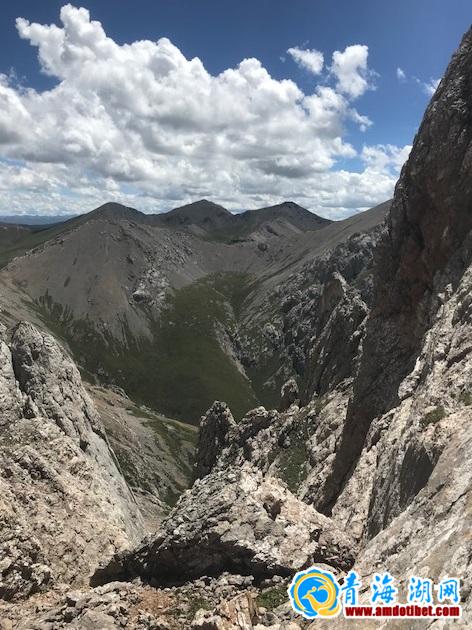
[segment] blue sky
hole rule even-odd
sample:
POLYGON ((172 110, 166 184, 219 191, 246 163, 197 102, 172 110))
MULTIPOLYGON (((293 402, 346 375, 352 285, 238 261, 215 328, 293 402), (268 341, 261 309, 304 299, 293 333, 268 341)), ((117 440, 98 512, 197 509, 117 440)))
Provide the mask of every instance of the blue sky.
MULTIPOLYGON (((402 156, 411 142, 430 96, 426 86, 441 77, 451 56, 472 21, 472 2, 464 0, 365 1, 329 0, 264 0, 231 2, 223 0, 135 0, 131 2, 96 0, 73 4, 75 8, 85 7, 117 48, 142 40, 155 42, 164 37, 189 61, 197 56, 210 78, 237 67, 245 59, 255 58, 274 83, 265 96, 281 86, 275 97, 285 104, 274 110, 260 102, 253 111, 251 91, 261 93, 257 82, 265 78, 245 79, 247 94, 234 113, 234 127, 230 114, 212 127, 208 119, 215 119, 214 104, 199 97, 207 116, 198 114, 198 103, 187 103, 192 130, 183 132, 185 111, 179 112, 178 121, 172 120, 172 104, 181 98, 174 88, 165 91, 170 101, 151 114, 147 104, 144 119, 135 124, 143 111, 138 98, 131 104, 131 93, 117 92, 103 73, 93 82, 76 79, 77 67, 59 67, 57 60, 38 63, 38 49, 51 55, 49 35, 24 27, 21 38, 14 22, 18 16, 38 25, 56 24, 74 39, 73 27, 64 28, 59 16, 64 2, 19 1, 1 6, 0 37, 0 73, 9 76, 3 97, 10 103, 3 136, 0 132, 0 186, 5 198, 0 212, 75 212, 112 197, 145 210, 165 209, 199 196, 209 196, 233 209, 255 207, 288 196, 327 216, 344 216, 378 201, 392 190, 402 156), (305 111, 310 102, 302 100, 317 93, 320 87, 329 87, 344 103, 327 106, 331 117, 327 133, 312 119, 293 147, 277 129, 286 124, 295 125, 301 114, 293 108, 295 100, 305 111), (357 44, 366 51, 366 67, 357 67, 369 86, 353 97, 333 73, 333 51, 343 52, 357 44), (77 128, 94 130, 84 147, 73 141, 74 113, 58 111, 59 93, 54 101, 43 96, 60 87, 65 98, 77 99, 77 128), (323 70, 315 74, 286 51, 295 49, 321 52, 324 57, 323 70), (38 149, 26 148, 15 125, 26 124, 42 126, 37 139, 38 149), (99 162, 93 152, 114 141, 113 151, 124 157, 111 168, 99 162), (324 156, 310 168, 310 154, 295 156, 306 134, 313 140, 312 152, 324 156), (53 118, 67 150, 62 154, 48 136, 54 127, 42 122, 53 118), (376 179, 366 169, 382 170, 383 184, 370 194, 368 185, 376 179), (242 122, 263 116, 272 121, 270 127, 260 122, 248 130, 242 122), (342 185, 351 190, 359 186, 351 198, 330 193, 342 185), (100 104, 85 113, 91 95, 99 95, 100 104), (295 96, 282 81, 290 79, 303 96, 295 96), (369 120, 368 126, 353 118, 352 111, 369 120), (25 96, 25 88, 36 90, 37 100, 25 96), (348 178, 349 173, 363 174, 364 180, 348 178), (347 173, 342 183, 331 173, 347 173), (67 120, 72 129, 61 129, 61 120, 67 120), (11 107, 29 109, 26 117, 11 107), (134 158, 125 152, 132 141, 134 158), (146 137, 146 125, 153 137, 151 145, 146 137), (266 143, 267 154, 254 148, 266 143), (106 111, 106 121, 100 119, 100 111, 106 111), (285 103, 292 100, 290 113, 285 103), (335 106, 338 118, 331 115, 335 106), (329 146, 323 140, 329 134, 329 146)), ((159 83, 164 75, 153 74, 159 100, 165 97, 159 83)), ((141 73, 142 56, 136 48, 135 73, 141 73)), ((221 107, 233 100, 226 85, 221 107)), ((195 72, 178 60, 182 73, 195 72)), ((108 62, 120 66, 120 54, 108 62)), ((85 38, 78 44, 86 49, 90 42, 85 38)), ((115 80, 129 82, 123 73, 115 80)), ((327 114, 325 92, 322 116, 327 114)), ((236 78, 230 89, 238 91, 236 78)))

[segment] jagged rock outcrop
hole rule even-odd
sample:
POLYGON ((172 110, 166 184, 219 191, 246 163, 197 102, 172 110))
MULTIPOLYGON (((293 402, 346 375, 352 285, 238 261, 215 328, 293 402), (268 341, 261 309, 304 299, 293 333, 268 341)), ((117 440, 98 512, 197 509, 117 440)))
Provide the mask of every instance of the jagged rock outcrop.
MULTIPOLYGON (((303 408, 294 403, 284 413, 259 407, 250 411, 238 422, 225 423, 225 430, 221 431, 220 412, 222 408, 226 416, 230 413, 226 405, 219 403, 216 408, 212 407, 202 419, 202 428, 205 432, 205 440, 200 439, 200 447, 197 452, 197 468, 201 467, 200 461, 211 462, 211 467, 207 466, 205 470, 223 470, 248 464, 261 472, 281 479, 297 497, 316 508, 321 499, 342 434, 349 397, 352 391, 351 380, 339 384, 336 390, 322 397, 315 397, 303 408), (218 426, 217 439, 213 440, 211 430, 214 423, 218 426)), ((353 533, 357 539, 362 536, 363 528, 354 528, 353 533)), ((361 502, 371 495, 361 492, 357 502, 361 502)))
POLYGON ((192 488, 184 494, 157 534, 135 550, 118 555, 107 565, 97 571, 92 580, 93 585, 115 580, 128 580, 138 576, 158 584, 181 582, 204 575, 214 575, 226 570, 255 576, 260 579, 272 575, 288 575, 315 562, 323 562, 335 567, 348 568, 353 560, 353 543, 347 535, 339 530, 331 520, 295 498, 281 482, 247 467, 215 471, 196 481, 192 488))
POLYGON ((354 234, 344 242, 327 250, 306 263, 294 273, 290 274, 270 292, 257 310, 248 314, 240 327, 238 340, 241 359, 244 365, 268 375, 262 387, 263 397, 278 400, 280 388, 289 379, 295 377, 299 384, 301 403, 306 404, 316 395, 323 395, 354 374, 357 368, 358 351, 364 332, 363 326, 372 300, 372 269, 373 255, 383 227, 377 226, 365 232, 354 234))
POLYGON ((292 378, 285 382, 281 389, 281 402, 280 407, 281 411, 285 411, 289 409, 291 405, 299 400, 299 390, 298 385, 295 379, 292 378))
POLYGON ((224 402, 216 401, 201 419, 196 456, 195 474, 196 478, 201 478, 208 474, 214 466, 224 447, 227 443, 227 436, 230 431, 235 429, 237 425, 228 406, 224 402))
POLYGON ((92 432, 104 438, 104 433, 97 414, 90 399, 83 389, 80 374, 71 358, 67 356, 52 337, 41 332, 31 324, 22 321, 15 329, 11 341, 13 370, 20 389, 26 397, 32 413, 42 415, 56 422, 65 435, 78 442, 82 450, 90 449, 90 440, 92 432))
POLYGON ((101 554, 108 555, 139 539, 143 531, 139 511, 109 449, 97 414, 82 385, 78 369, 53 338, 41 332, 29 324, 21 323, 14 329, 10 347, 3 340, 0 351, 0 413, 2 429, 0 436, 0 599, 17 599, 61 583, 83 584, 101 554))
MULTIPOLYGON (((472 32, 468 31, 427 109, 410 155, 397 185, 388 220, 388 228, 377 251, 374 280, 375 294, 373 306, 367 325, 359 373, 355 381, 353 397, 343 435, 324 500, 324 509, 331 509, 342 486, 346 481, 352 466, 359 456, 373 419, 398 405, 402 398, 413 393, 415 387, 400 387, 406 376, 414 372, 418 383, 424 377, 414 367, 423 346, 425 334, 434 322, 445 296, 456 291, 461 278, 471 261, 468 235, 472 227, 472 127, 470 123, 472 112, 472 32)), ((413 486, 409 499, 420 489, 413 486)))
POLYGON ((250 411, 237 424, 232 418, 231 413, 226 403, 216 402, 201 419, 199 444, 196 454, 196 470, 200 471, 199 478, 215 469, 223 470, 248 463, 256 469, 266 473, 270 463, 272 448, 279 432, 282 416, 275 410, 268 411, 263 407, 258 407, 250 411))
MULTIPOLYGON (((229 468, 249 465, 263 473, 281 479, 295 495, 316 509, 321 500, 341 438, 349 399, 352 389, 351 380, 339 384, 336 390, 322 397, 315 397, 303 408, 294 403, 284 413, 259 407, 250 411, 238 422, 224 422, 225 430, 221 430, 221 412, 227 418, 230 413, 226 405, 219 403, 211 408, 202 419, 202 428, 206 437, 200 440, 196 463, 197 469, 201 469, 201 462, 206 462, 206 473, 216 470, 223 471, 229 468), (211 427, 216 425, 217 440, 212 438, 211 427)), ((364 530, 364 520, 350 531, 356 539, 361 538, 364 530)), ((370 489, 368 493, 361 491, 356 499, 351 501, 359 505, 370 499, 370 489)))

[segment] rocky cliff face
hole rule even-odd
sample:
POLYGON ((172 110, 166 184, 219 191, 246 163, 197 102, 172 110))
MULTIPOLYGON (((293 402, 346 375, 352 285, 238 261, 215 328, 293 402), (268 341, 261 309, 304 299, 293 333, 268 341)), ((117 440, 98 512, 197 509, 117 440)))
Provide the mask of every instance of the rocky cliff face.
POLYGON ((393 574, 427 573, 435 579, 451 573, 463 575, 463 597, 467 611, 470 607, 470 542, 461 527, 470 521, 467 438, 471 420, 471 341, 470 296, 472 288, 472 195, 471 182, 472 36, 468 31, 426 113, 411 154, 398 183, 386 231, 376 254, 373 307, 367 322, 359 369, 338 447, 324 488, 318 491, 318 508, 328 512, 336 522, 349 526, 364 524, 359 531, 366 545, 357 558, 362 573, 369 577, 380 565, 391 568, 393 574), (367 498, 354 504, 352 497, 361 495, 367 498))
POLYGON ((382 230, 381 224, 353 234, 343 242, 308 261, 277 284, 265 297, 255 310, 250 310, 238 327, 236 342, 237 352, 248 373, 258 375, 253 381, 260 400, 275 406, 279 406, 281 386, 293 377, 299 385, 299 396, 305 405, 316 395, 323 395, 354 374, 365 320, 372 300, 372 277, 373 255, 382 230))
MULTIPOLYGON (((372 420, 397 405, 406 393, 401 381, 414 370, 417 384, 422 378, 416 362, 424 347, 426 332, 431 329, 448 295, 457 292, 464 273, 470 265, 470 230, 472 226, 472 187, 470 181, 472 162, 472 128, 470 123, 472 108, 472 75, 470 67, 472 36, 469 31, 465 36, 425 114, 408 161, 402 171, 388 219, 388 228, 378 249, 374 280, 375 296, 371 315, 368 322, 360 369, 333 478, 333 493, 345 480, 349 468, 358 456, 372 420)), ((326 504, 331 504, 335 497, 326 496, 326 504)))
POLYGON ((29 324, 21 323, 14 329, 11 339, 4 329, 0 346, 0 391, 1 413, 0 460, 1 513, 0 542, 0 597, 7 600, 18 599, 59 584, 85 584, 99 554, 111 554, 137 540, 143 533, 142 520, 133 497, 120 472, 113 453, 109 448, 98 414, 83 387, 77 368, 55 341, 29 324))

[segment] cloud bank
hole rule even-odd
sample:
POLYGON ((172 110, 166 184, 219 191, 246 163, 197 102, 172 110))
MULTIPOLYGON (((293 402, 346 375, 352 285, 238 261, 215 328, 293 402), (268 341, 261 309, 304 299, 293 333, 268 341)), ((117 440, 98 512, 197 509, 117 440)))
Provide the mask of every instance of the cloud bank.
MULTIPOLYGON (((206 196, 233 209, 254 207, 290 198, 326 216, 337 218, 387 199, 392 193, 401 160, 405 158, 409 149, 389 146, 366 147, 359 154, 346 139, 346 128, 353 125, 365 130, 372 122, 355 109, 352 102, 372 87, 367 46, 355 45, 334 53, 326 77, 307 95, 290 79, 275 80, 257 59, 249 58, 213 77, 198 58, 188 59, 168 38, 120 45, 107 36, 100 22, 91 20, 88 10, 67 4, 60 11, 61 26, 32 23, 20 17, 17 21, 18 36, 37 48, 41 70, 57 80, 54 88, 41 92, 19 86, 11 77, 0 74, 0 212, 52 213, 86 211, 107 200, 116 200, 143 210, 158 211, 206 196), (357 171, 339 168, 356 157, 357 171)), ((287 52, 301 66, 316 76, 323 71, 324 56, 317 51, 292 48, 287 52)))

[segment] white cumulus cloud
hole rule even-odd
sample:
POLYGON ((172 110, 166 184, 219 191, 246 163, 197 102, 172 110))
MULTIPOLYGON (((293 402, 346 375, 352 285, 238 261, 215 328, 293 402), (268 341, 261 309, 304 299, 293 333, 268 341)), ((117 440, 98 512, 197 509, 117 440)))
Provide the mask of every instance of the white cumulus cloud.
POLYGON ((333 52, 331 71, 337 80, 337 86, 338 90, 352 98, 358 98, 369 89, 373 89, 373 72, 369 69, 367 64, 368 56, 368 47, 365 45, 356 45, 348 46, 343 52, 337 51, 333 52))
POLYGON ((367 165, 370 170, 381 173, 390 172, 393 174, 398 172, 407 160, 412 147, 407 145, 401 148, 390 144, 385 145, 380 144, 371 146, 364 146, 361 153, 361 158, 367 165))
MULTIPOLYGON (((251 208, 289 198, 327 216, 336 217, 381 202, 392 194, 398 168, 377 158, 375 171, 368 153, 359 155, 346 136, 354 125, 366 131, 373 122, 353 107, 352 102, 370 88, 372 74, 367 65, 367 46, 348 46, 343 52, 335 51, 329 75, 307 95, 291 79, 274 79, 257 58, 243 59, 237 66, 212 76, 199 58, 188 59, 168 38, 119 44, 107 35, 101 23, 92 20, 88 10, 67 4, 60 11, 60 25, 45 25, 17 19, 18 35, 37 49, 41 70, 57 80, 53 88, 43 91, 18 86, 11 76, 0 76, 0 213, 23 212, 55 213, 86 211, 110 199, 148 211, 159 211, 206 196, 232 209, 251 208), (363 159, 364 171, 351 173, 338 167, 354 158, 363 159)), ((292 48, 291 56, 314 74, 322 72, 322 53, 292 48)))
POLYGON ((287 50, 287 52, 294 60, 298 65, 316 75, 320 74, 322 71, 324 63, 324 57, 322 53, 314 49, 311 50, 307 49, 303 49, 296 47, 292 47, 287 50))

